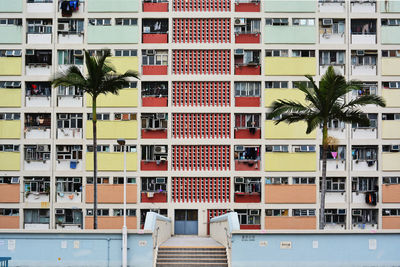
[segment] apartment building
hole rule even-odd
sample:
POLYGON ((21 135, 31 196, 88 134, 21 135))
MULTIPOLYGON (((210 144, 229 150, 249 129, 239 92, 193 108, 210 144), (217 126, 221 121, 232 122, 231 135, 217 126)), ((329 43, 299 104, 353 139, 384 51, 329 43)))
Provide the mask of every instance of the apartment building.
POLYGON ((363 95, 375 94, 384 96, 387 108, 364 107, 370 119, 369 127, 331 121, 328 134, 338 141, 329 152, 326 205, 326 230, 360 229, 400 229, 400 22, 400 2, 392 0, 379 1, 371 0, 262 0, 111 0, 0 0, 0 228, 29 229, 91 229, 93 225, 93 161, 91 100, 77 88, 67 87, 52 88, 49 80, 72 65, 84 66, 83 48, 95 55, 106 47, 113 53, 109 61, 120 73, 130 69, 141 72, 141 79, 133 81, 117 95, 100 96, 98 100, 98 201, 99 229, 121 229, 123 212, 124 154, 116 139, 125 138, 127 147, 127 223, 129 229, 142 229, 147 211, 154 211, 172 218, 175 234, 209 234, 209 219, 231 210, 238 212, 241 229, 282 230, 318 229, 321 165, 320 155, 321 133, 319 129, 306 136, 304 123, 274 125, 274 121, 265 119, 275 99, 304 100, 296 88, 296 82, 306 81, 305 74, 313 75, 317 82, 330 64, 348 79, 362 80, 362 88, 347 97, 348 101, 363 95))

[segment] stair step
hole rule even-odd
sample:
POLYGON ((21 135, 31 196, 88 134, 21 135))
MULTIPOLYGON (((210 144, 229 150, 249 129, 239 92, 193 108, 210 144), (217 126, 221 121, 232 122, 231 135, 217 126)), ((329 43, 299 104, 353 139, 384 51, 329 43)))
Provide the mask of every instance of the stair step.
POLYGON ((188 250, 205 251, 224 251, 227 249, 224 247, 208 247, 210 248, 204 247, 159 247, 159 251, 176 250, 188 250))
POLYGON ((166 258, 168 259, 163 258, 161 259, 157 259, 157 263, 160 262, 192 262, 197 263, 195 262, 203 263, 207 263, 209 262, 214 263, 212 262, 217 263, 217 262, 226 263, 227 261, 227 259, 226 258, 218 259, 200 259, 196 258, 192 259, 180 258, 166 258))
POLYGON ((205 253, 183 253, 176 252, 172 253, 158 253, 159 258, 160 257, 168 256, 181 256, 179 257, 188 256, 194 256, 203 257, 207 256, 212 257, 226 257, 226 253, 211 253, 213 254, 205 253))
POLYGON ((225 254, 226 252, 225 250, 217 251, 205 251, 187 250, 166 250, 168 251, 162 250, 157 252, 164 254, 178 253, 181 254, 190 254, 190 253, 202 255, 204 254, 208 254, 212 255, 217 254, 225 254))
POLYGON ((156 266, 159 267, 169 267, 184 266, 184 267, 188 266, 199 267, 226 267, 228 266, 227 262, 226 264, 222 263, 206 263, 208 264, 200 263, 157 263, 156 266))
POLYGON ((174 254, 172 255, 158 255, 158 258, 161 259, 179 258, 190 259, 226 259, 226 255, 184 255, 174 254))

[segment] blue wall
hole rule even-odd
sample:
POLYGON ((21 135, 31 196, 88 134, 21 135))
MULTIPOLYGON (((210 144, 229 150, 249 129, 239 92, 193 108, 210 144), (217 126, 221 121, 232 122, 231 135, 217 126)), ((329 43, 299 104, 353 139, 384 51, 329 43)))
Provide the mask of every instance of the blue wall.
POLYGON ((245 234, 233 234, 232 241, 232 267, 279 266, 386 266, 400 266, 400 233, 394 234, 245 234), (280 241, 291 241, 292 249, 280 249, 280 241), (376 250, 371 250, 369 246, 371 239, 376 241, 376 250), (318 241, 318 248, 313 248, 313 241, 318 241), (267 241, 267 246, 259 246, 266 244, 260 242, 267 241))
MULTIPOLYGON (((89 234, 66 233, 58 234, 42 233, 38 234, 32 233, 0 233, 0 257, 12 257, 9 266, 86 266, 121 266, 121 256, 122 252, 121 243, 121 234, 107 234, 87 233, 89 234), (9 240, 15 240, 15 250, 9 250, 8 244, 9 240), (79 241, 79 248, 74 248, 74 242, 79 241), (66 248, 61 247, 66 242, 66 248)), ((143 267, 147 266, 151 267, 153 261, 152 238, 152 234, 128 234, 128 266, 134 266, 143 267)))

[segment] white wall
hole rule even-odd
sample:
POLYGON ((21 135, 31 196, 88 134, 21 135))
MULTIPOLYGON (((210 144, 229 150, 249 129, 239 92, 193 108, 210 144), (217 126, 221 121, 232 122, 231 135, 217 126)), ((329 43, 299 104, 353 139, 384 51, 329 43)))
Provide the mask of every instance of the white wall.
MULTIPOLYGON (((339 75, 344 75, 345 73, 345 65, 342 65, 338 66, 333 66, 336 73, 341 74, 339 75)), ((320 75, 321 75, 325 74, 327 70, 330 65, 321 65, 320 68, 320 75)))
POLYGON ((80 192, 69 193, 63 192, 64 193, 58 192, 57 191, 56 198, 56 202, 59 203, 78 203, 82 202, 82 193, 80 192))
POLYGON ((57 129, 57 139, 82 139, 83 133, 83 129, 57 129))
POLYGON ((355 4, 351 4, 351 10, 352 12, 363 13, 375 13, 376 9, 376 7, 375 3, 353 3, 355 4))
POLYGON ((25 194, 24 200, 25 198, 24 202, 38 203, 45 202, 49 202, 49 194, 47 193, 37 193, 31 192, 27 197, 25 194))
MULTIPOLYGON (((27 12, 32 13, 50 13, 54 12, 54 3, 27 3, 27 12)), ((56 2, 55 0, 54 2, 56 2)))
POLYGON ((82 160, 57 160, 56 165, 56 170, 59 171, 82 171, 82 168, 83 164, 82 160), (72 161, 76 161, 78 162, 76 168, 77 169, 71 169, 70 166, 70 162, 72 161))
POLYGON ((49 171, 50 169, 51 164, 51 160, 48 160, 44 161, 30 161, 30 163, 29 163, 26 161, 24 161, 24 170, 29 171, 49 171))
POLYGON ((351 35, 351 43, 354 44, 376 44, 376 34, 355 34, 351 35))
POLYGON ((52 42, 52 34, 27 34, 27 43, 30 44, 51 44, 52 42))
POLYGON ((24 224, 24 229, 39 230, 44 230, 49 229, 49 224, 24 224))
POLYGON ((57 103, 58 107, 82 107, 83 105, 83 97, 64 96, 58 96, 57 99, 57 103))
POLYGON ((372 166, 368 166, 367 161, 363 161, 359 160, 357 164, 355 159, 354 161, 353 159, 352 164, 352 170, 355 171, 376 171, 378 165, 376 161, 372 166))
POLYGON ((345 11, 345 3, 340 4, 338 3, 319 3, 319 10, 320 12, 329 13, 335 13, 340 12, 340 13, 345 11))
POLYGON ((51 105, 51 97, 49 96, 26 96, 25 100, 26 106, 27 107, 50 107, 51 105))
POLYGON ((330 34, 326 35, 320 34, 320 43, 323 44, 344 44, 345 41, 344 34, 330 34))
POLYGON ((377 129, 373 128, 368 128, 362 129, 353 128, 352 130, 351 128, 352 135, 352 139, 376 139, 377 137, 377 129))
POLYGON ((51 66, 49 65, 44 66, 40 65, 28 65, 25 67, 26 75, 39 76, 50 76, 51 74, 51 66))
POLYGON ((50 139, 51 137, 51 130, 47 128, 42 128, 44 129, 34 129, 26 130, 25 134, 25 138, 28 139, 50 139))
POLYGON ((328 203, 345 203, 346 201, 346 193, 344 192, 326 192, 325 198, 325 202, 328 203))
POLYGON ((61 44, 83 44, 84 36, 83 34, 64 34, 60 33, 59 35, 58 33, 58 43, 61 44))

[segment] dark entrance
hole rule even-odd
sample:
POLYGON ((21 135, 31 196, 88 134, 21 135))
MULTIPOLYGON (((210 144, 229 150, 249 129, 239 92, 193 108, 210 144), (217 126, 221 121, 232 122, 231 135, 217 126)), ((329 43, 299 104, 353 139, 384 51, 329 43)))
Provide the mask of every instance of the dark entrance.
POLYGON ((198 211, 196 210, 175 210, 175 234, 178 235, 197 235, 198 233, 198 211))

